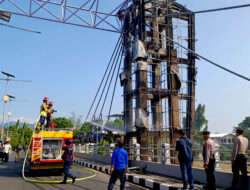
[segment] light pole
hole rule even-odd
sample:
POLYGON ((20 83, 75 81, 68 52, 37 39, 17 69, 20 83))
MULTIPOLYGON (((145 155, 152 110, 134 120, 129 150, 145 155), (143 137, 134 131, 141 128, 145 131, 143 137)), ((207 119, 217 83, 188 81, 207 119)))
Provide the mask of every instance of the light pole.
POLYGON ((8 95, 9 99, 9 104, 8 117, 8 121, 7 134, 7 138, 5 139, 8 139, 9 131, 9 125, 11 114, 10 107, 11 109, 11 103, 13 100, 14 98, 15 100, 15 97, 10 95, 8 95))
POLYGON ((11 81, 10 77, 13 78, 15 78, 15 76, 13 75, 2 71, 2 75, 3 74, 7 76, 6 83, 6 88, 4 98, 4 106, 3 110, 2 125, 2 130, 1 137, 1 141, 3 141, 4 124, 5 114, 5 108, 7 101, 8 103, 9 96, 7 95, 8 87, 8 83, 10 79, 11 81))

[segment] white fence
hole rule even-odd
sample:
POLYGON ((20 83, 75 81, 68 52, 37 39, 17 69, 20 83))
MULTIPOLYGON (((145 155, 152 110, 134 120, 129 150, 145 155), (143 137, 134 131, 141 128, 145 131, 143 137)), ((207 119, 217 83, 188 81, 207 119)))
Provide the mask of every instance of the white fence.
MULTIPOLYGON (((165 144, 162 144, 161 148, 151 147, 141 147, 140 144, 135 144, 131 147, 126 147, 124 148, 128 151, 130 160, 135 160, 140 161, 141 159, 146 157, 148 162, 149 161, 154 162, 159 162, 163 164, 171 164, 171 160, 175 160, 177 156, 170 156, 172 155, 176 155, 175 152, 175 148, 169 147, 171 146, 167 143, 163 143, 165 144), (142 152, 146 153, 148 154, 143 154, 142 152), (157 152, 156 154, 154 153, 157 152)), ((79 145, 74 145, 74 151, 77 152, 87 154, 97 154, 105 156, 112 156, 112 153, 115 148, 115 144, 108 145, 104 146, 99 146, 96 144, 88 144, 84 145, 78 144, 79 145)), ((231 164, 230 160, 225 161, 221 161, 220 158, 220 154, 225 153, 232 152, 232 150, 228 149, 219 149, 219 146, 217 146, 216 149, 215 157, 216 161, 216 169, 220 169, 220 164, 231 164)), ((202 150, 201 149, 193 148, 194 161, 203 161, 202 158, 201 154, 202 150)), ((250 151, 248 151, 246 156, 249 158, 250 151)), ((250 164, 248 161, 248 166, 250 166, 250 164)))

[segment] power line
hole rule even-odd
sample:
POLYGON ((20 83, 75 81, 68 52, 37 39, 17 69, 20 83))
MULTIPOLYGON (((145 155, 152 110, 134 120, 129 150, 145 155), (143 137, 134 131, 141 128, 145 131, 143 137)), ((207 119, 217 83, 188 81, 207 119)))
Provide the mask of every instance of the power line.
POLYGON ((0 24, 0 25, 12 28, 24 31, 29 32, 40 34, 41 34, 41 32, 32 30, 19 27, 7 24, 1 23, 0 24))
POLYGON ((248 81, 250 81, 250 78, 247 77, 235 72, 220 65, 202 56, 198 54, 192 50, 189 49, 182 45, 177 42, 176 42, 163 34, 151 27, 150 25, 146 24, 145 25, 147 26, 164 37, 168 40, 172 42, 186 50, 191 53, 192 53, 198 57, 216 66, 217 67, 222 69, 230 73, 239 77, 248 81))
POLYGON ((121 43, 119 43, 121 39, 122 34, 121 36, 120 34, 120 36, 113 51, 113 52, 107 67, 105 71, 100 84, 97 91, 93 101, 92 102, 92 103, 89 110, 87 115, 85 121, 86 122, 88 118, 94 104, 100 90, 103 82, 104 82, 104 77, 105 79, 108 70, 112 61, 114 55, 117 49, 119 44, 121 43))
MULTIPOLYGON (((104 92, 108 81, 109 79, 109 77, 113 68, 114 64, 112 64, 111 68, 110 69, 105 83, 102 91, 98 102, 93 115, 92 119, 92 121, 94 117, 98 108, 104 92)), ((122 42, 121 40, 119 43, 119 45, 117 51, 115 53, 114 59, 112 63, 115 63, 114 62, 114 60, 116 60, 117 55, 119 51, 121 48, 120 49, 122 42)))
MULTIPOLYGON (((114 70, 113 71, 109 84, 105 97, 103 103, 100 113, 100 117, 101 115, 105 104, 109 91, 113 78, 113 77, 115 73, 116 68, 118 64, 119 57, 123 58, 122 57, 122 53, 123 49, 122 47, 120 53, 119 51, 119 56, 117 58, 114 70)), ((119 67, 120 69, 120 65, 119 63, 119 67)), ((118 71, 119 73, 119 70, 118 71)))
MULTIPOLYGON (((114 96, 116 89, 116 87, 118 79, 120 69, 122 61, 122 57, 121 55, 119 66, 118 68, 116 77, 114 86, 112 96, 109 110, 108 114, 108 118, 110 115, 113 103, 114 96)), ((107 119, 109 120, 109 118, 107 119)))
POLYGON ((154 16, 150 16, 154 18, 157 17, 169 17, 173 16, 186 15, 199 14, 204 13, 215 12, 227 10, 236 9, 250 7, 250 4, 242 4, 244 5, 240 5, 234 6, 226 7, 211 9, 204 10, 191 12, 177 13, 173 13, 164 15, 154 16))

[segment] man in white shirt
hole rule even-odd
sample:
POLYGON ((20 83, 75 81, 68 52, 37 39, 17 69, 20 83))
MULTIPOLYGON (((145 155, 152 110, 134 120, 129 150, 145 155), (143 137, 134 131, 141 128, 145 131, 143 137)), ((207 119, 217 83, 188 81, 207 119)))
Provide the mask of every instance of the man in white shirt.
POLYGON ((5 158, 5 162, 8 162, 9 158, 9 154, 11 147, 11 146, 8 141, 6 143, 5 141, 4 150, 5 158))

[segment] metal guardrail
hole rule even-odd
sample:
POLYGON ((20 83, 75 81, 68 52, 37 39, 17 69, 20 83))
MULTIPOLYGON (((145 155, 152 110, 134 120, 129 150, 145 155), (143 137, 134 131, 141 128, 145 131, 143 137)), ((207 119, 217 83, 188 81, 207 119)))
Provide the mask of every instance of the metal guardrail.
MULTIPOLYGON (((125 148, 128 152, 128 153, 130 160, 141 160, 141 157, 144 161, 147 157, 147 161, 158 162, 160 162, 166 164, 171 164, 171 160, 173 160, 177 159, 177 157, 172 155, 176 155, 175 152, 175 148, 166 143, 164 143, 161 148, 159 148, 151 146, 146 147, 142 147, 138 144, 134 144, 134 146, 126 147, 125 148)), ((74 145, 74 151, 87 154, 99 154, 107 156, 112 156, 112 151, 116 148, 114 144, 110 144, 112 145, 101 146, 93 145, 74 145)), ((230 149, 220 149, 217 146, 215 155, 216 163, 216 168, 218 169, 220 168, 220 164, 231 164, 231 160, 221 161, 219 156, 223 153, 228 153, 233 151, 230 149)), ((203 162, 203 159, 201 159, 201 155, 202 149, 200 149, 196 147, 192 149, 194 157, 194 161, 198 161, 203 162)), ((249 160, 250 158, 250 150, 248 150, 246 156, 249 160)), ((250 166, 250 162, 248 162, 248 166, 250 166)))

